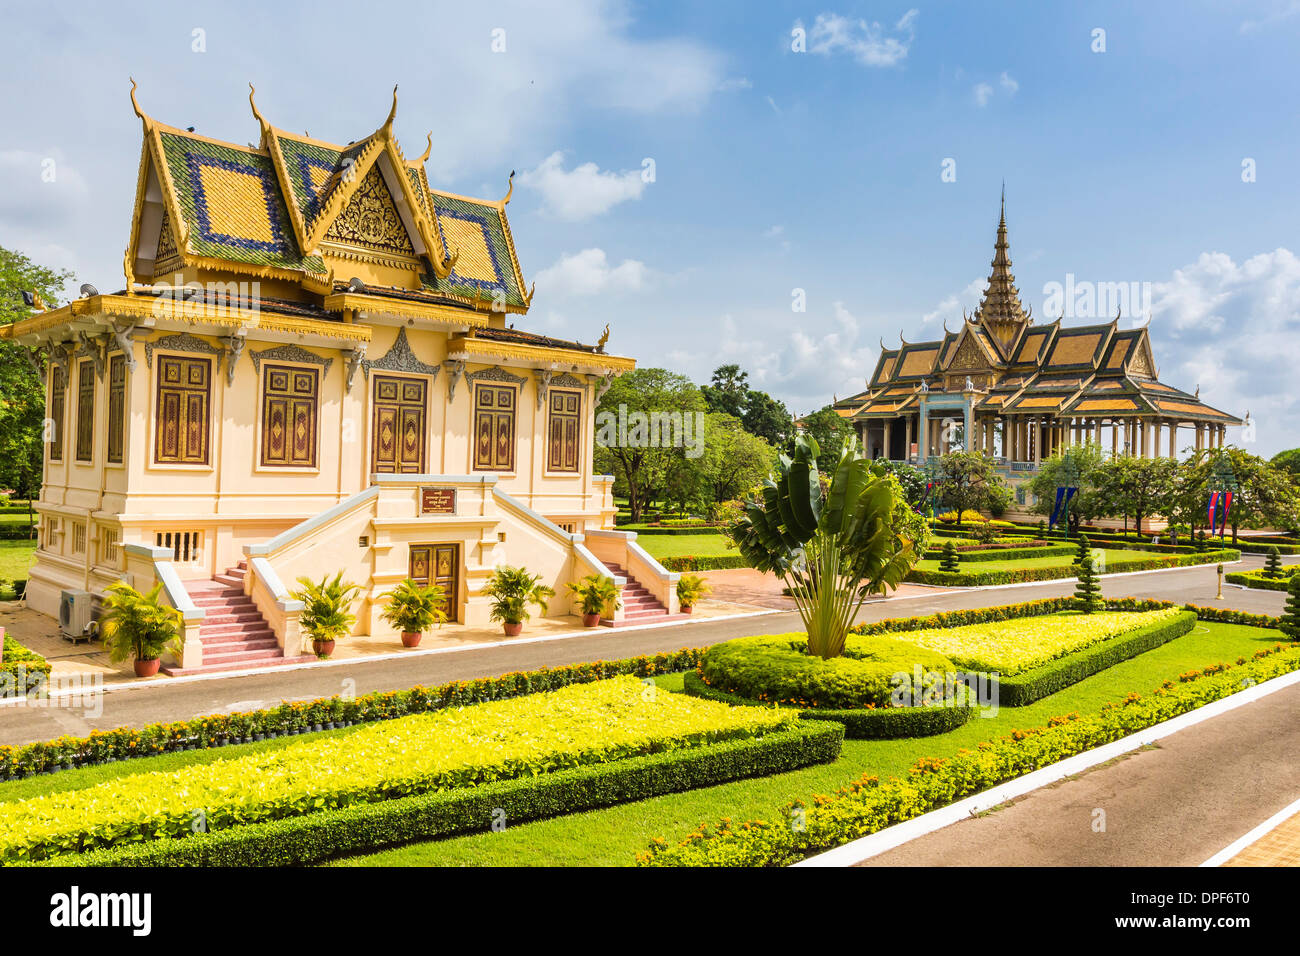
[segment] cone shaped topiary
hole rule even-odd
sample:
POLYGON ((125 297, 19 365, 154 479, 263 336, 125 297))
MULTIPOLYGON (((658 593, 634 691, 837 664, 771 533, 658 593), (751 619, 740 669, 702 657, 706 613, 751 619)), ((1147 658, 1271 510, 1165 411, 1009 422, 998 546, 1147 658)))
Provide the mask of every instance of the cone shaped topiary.
POLYGON ((959 571, 959 559, 954 542, 950 540, 945 545, 940 561, 939 570, 943 572, 955 573, 959 571))
POLYGON ((1091 614, 1104 608, 1104 603, 1099 578, 1095 570, 1091 554, 1084 556, 1079 564, 1078 583, 1074 596, 1077 608, 1084 614, 1091 614))
POLYGON ((1089 541, 1086 535, 1080 534, 1079 541, 1075 555, 1071 564, 1078 565, 1090 554, 1091 546, 1089 541))
POLYGON ((1266 558, 1264 570, 1265 576, 1272 578, 1279 578, 1283 576, 1282 565, 1280 559, 1279 549, 1276 546, 1270 545, 1266 553, 1266 558))
POLYGON ((1279 622, 1279 629, 1289 638, 1293 641, 1300 640, 1300 574, 1291 577, 1288 589, 1288 595, 1284 610, 1279 622))

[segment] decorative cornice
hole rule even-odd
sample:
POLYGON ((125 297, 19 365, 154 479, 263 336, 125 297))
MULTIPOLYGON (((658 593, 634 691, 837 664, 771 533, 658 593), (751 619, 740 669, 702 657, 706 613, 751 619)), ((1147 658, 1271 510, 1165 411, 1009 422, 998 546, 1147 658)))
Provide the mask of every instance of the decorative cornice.
POLYGON ((587 382, 567 372, 565 372, 552 378, 550 383, 551 387, 562 388, 575 388, 582 389, 586 387, 587 382))
POLYGON ((472 385, 478 381, 499 382, 521 386, 527 382, 527 378, 515 375, 498 366, 493 366, 487 368, 465 373, 463 378, 472 385))
POLYGON ((398 329, 397 337, 388 352, 379 359, 372 361, 362 359, 361 364, 367 379, 372 369, 384 371, 402 372, 436 377, 440 370, 439 366, 426 364, 415 355, 411 347, 404 327, 398 329))
POLYGON ((175 351, 216 356, 219 365, 225 350, 214 346, 202 339, 187 332, 182 332, 177 334, 166 335, 145 344, 146 364, 148 368, 153 369, 153 353, 158 350, 175 351))
POLYGON ((321 366, 323 375, 327 375, 334 359, 320 356, 306 350, 296 345, 290 344, 263 350, 253 350, 250 354, 255 372, 260 372, 260 365, 262 361, 280 361, 304 364, 313 364, 321 366))

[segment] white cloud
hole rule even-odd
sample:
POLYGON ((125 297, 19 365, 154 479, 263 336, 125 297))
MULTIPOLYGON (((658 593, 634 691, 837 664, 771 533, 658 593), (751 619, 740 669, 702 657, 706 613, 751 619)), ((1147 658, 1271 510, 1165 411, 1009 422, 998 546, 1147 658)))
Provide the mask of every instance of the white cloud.
POLYGON ((784 231, 784 225, 774 225, 763 231, 762 236, 765 238, 776 238, 782 235, 784 231))
POLYGON ((751 89, 753 85, 751 81, 746 77, 733 77, 722 81, 717 88, 721 92, 728 92, 751 89))
POLYGON ((993 93, 993 89, 991 85, 982 82, 977 84, 973 87, 973 94, 977 105, 982 108, 986 106, 991 98, 993 93))
MULTIPOLYGON (((992 99, 996 91, 993 85, 988 82, 978 82, 972 88, 972 92, 976 105, 981 108, 986 107, 992 99)), ((998 86, 1006 96, 1011 97, 1017 93, 1020 87, 1019 83, 1006 71, 1002 71, 998 80, 998 86)))
POLYGON ((1300 12, 1300 0, 1289 0, 1289 2, 1280 5, 1271 13, 1257 19, 1248 19, 1242 22, 1239 29, 1242 34, 1254 33, 1283 20, 1290 18, 1300 12))
POLYGON ((538 273, 536 280, 538 292, 561 298, 587 296, 610 293, 638 292, 648 287, 653 278, 652 271, 641 261, 628 259, 616 266, 610 266, 605 250, 598 248, 589 248, 572 255, 566 255, 554 264, 538 273))
POLYGON ((1011 77, 1007 71, 1003 71, 1000 76, 1000 85, 1009 95, 1013 95, 1019 90, 1019 84, 1015 79, 1011 77))
POLYGON ((986 277, 977 277, 959 292, 947 296, 939 302, 935 308, 922 316, 921 323, 926 326, 938 324, 952 320, 955 326, 961 324, 963 313, 973 314, 980 302, 988 281, 986 277))
POLYGON ((603 171, 593 162, 584 163, 570 170, 564 169, 564 156, 559 150, 548 156, 536 169, 523 172, 519 178, 521 185, 537 190, 541 195, 546 211, 561 219, 572 221, 584 220, 603 213, 619 203, 641 198, 647 184, 640 169, 619 172, 603 171))
MULTIPOLYGON (((871 67, 888 67, 896 65, 906 58, 915 36, 914 24, 919 12, 911 8, 888 31, 878 22, 855 19, 832 13, 819 14, 808 32, 808 50, 827 57, 842 52, 849 54, 861 65, 871 67)), ((802 21, 796 21, 796 27, 802 28, 802 21)))
POLYGON ((1154 353, 1162 381, 1193 392, 1199 384, 1203 401, 1239 417, 1249 410, 1257 426, 1257 444, 1247 449, 1265 455, 1299 444, 1293 426, 1300 409, 1300 393, 1295 392, 1294 356, 1300 352, 1300 259, 1288 249, 1281 248, 1237 262, 1224 253, 1204 252, 1195 262, 1176 270, 1168 281, 1152 283, 1152 319, 1150 327, 1154 353))

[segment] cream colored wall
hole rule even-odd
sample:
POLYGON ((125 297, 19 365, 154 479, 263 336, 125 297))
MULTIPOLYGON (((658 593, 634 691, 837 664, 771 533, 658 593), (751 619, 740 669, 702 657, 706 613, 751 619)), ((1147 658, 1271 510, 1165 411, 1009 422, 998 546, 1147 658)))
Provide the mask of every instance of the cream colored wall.
MULTIPOLYGON (((262 373, 253 369, 252 352, 271 350, 282 343, 249 338, 229 383, 224 362, 209 353, 174 353, 213 360, 209 465, 158 465, 153 460, 158 357, 173 350, 157 345, 148 364, 144 346, 182 330, 160 330, 139 334, 133 348, 137 368, 128 374, 123 466, 106 465, 108 384, 97 379, 94 461, 75 463, 76 363, 71 366, 65 413, 64 463, 48 463, 38 513, 63 517, 65 532, 51 550, 41 546, 29 588, 30 603, 53 614, 59 589, 103 589, 122 573, 121 544, 155 545, 157 531, 200 532, 204 541, 197 560, 174 565, 183 578, 207 578, 242 560, 244 545, 256 545, 370 486, 373 377, 358 369, 350 390, 345 390, 347 354, 343 349, 300 344, 308 353, 333 360, 321 377, 317 468, 263 468, 260 464, 262 373), (99 526, 120 528, 119 559, 96 568, 99 526), (68 519, 88 522, 86 553, 73 554, 68 519)), ((546 409, 537 408, 537 384, 531 368, 507 367, 509 372, 526 380, 518 389, 516 471, 498 475, 499 487, 530 508, 579 530, 607 523, 608 487, 593 476, 593 385, 584 387, 582 468, 576 476, 546 472, 546 409)), ((444 368, 430 381, 426 428, 427 472, 437 475, 496 475, 472 470, 471 447, 473 388, 463 377, 457 384, 454 401, 448 403, 448 374, 444 368)), ((407 327, 408 342, 421 363, 440 367, 447 355, 447 332, 407 327)), ((397 337, 397 326, 374 326, 367 355, 372 362, 385 356, 397 337)), ((510 562, 532 565, 531 552, 541 544, 529 540, 523 549, 506 548, 510 562)), ((214 336, 200 335, 200 339, 218 350, 225 344, 214 336)), ((287 365, 321 366, 276 359, 261 359, 287 365)), ((467 373, 491 367, 470 363, 467 373)))

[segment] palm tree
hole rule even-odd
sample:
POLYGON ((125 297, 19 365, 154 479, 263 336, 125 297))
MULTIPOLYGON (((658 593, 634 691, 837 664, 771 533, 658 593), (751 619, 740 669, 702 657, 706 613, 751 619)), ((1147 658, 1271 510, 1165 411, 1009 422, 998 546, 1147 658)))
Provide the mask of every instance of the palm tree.
POLYGON ((530 574, 525 568, 503 565, 495 569, 492 577, 482 592, 491 599, 490 620, 502 622, 509 633, 520 626, 529 617, 528 604, 535 604, 544 615, 547 610, 547 600, 555 595, 554 590, 548 586, 541 584, 542 576, 530 574))

